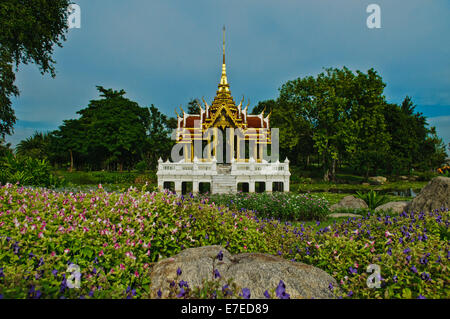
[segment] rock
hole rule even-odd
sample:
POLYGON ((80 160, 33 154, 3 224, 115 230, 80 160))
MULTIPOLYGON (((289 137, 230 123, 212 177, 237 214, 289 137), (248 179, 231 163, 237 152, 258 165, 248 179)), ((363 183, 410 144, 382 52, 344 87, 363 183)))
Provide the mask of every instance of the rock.
POLYGON ((393 202, 389 202, 380 206, 376 207, 375 212, 380 211, 391 211, 394 213, 399 213, 399 214, 406 210, 406 208, 409 203, 409 201, 395 201, 393 202))
POLYGON ((333 218, 351 217, 354 217, 359 218, 363 216, 361 215, 349 213, 331 213, 333 214, 329 214, 328 217, 333 218))
POLYGON ((399 176, 399 179, 403 181, 407 181, 408 180, 408 176, 399 176))
POLYGON ((426 185, 414 199, 410 202, 406 208, 408 211, 425 212, 429 212, 435 209, 450 208, 450 177, 435 177, 426 185))
POLYGON ((382 185, 387 182, 387 178, 382 176, 377 176, 375 177, 369 177, 368 182, 374 185, 382 185))
POLYGON ((162 291, 162 299, 168 296, 169 285, 174 279, 177 283, 182 280, 186 281, 190 288, 201 287, 204 280, 214 281, 213 271, 217 269, 221 277, 215 280, 220 280, 222 286, 231 277, 240 290, 233 294, 237 297, 243 287, 250 289, 251 298, 265 298, 263 293, 276 288, 282 279, 285 284, 287 293, 293 298, 335 298, 329 287, 330 282, 334 287, 338 287, 336 280, 324 271, 318 268, 298 262, 289 261, 280 257, 259 253, 243 253, 232 256, 227 250, 220 246, 206 246, 187 249, 172 257, 164 259, 155 264, 150 275, 151 283, 150 289, 152 298, 156 298, 158 289, 162 291), (219 261, 216 257, 221 250, 223 254, 223 260, 219 261), (177 277, 177 268, 183 272, 177 277))
POLYGON ((368 209, 368 206, 365 201, 359 198, 357 198, 351 195, 344 197, 339 203, 335 204, 330 207, 330 211, 334 211, 340 209, 368 209))

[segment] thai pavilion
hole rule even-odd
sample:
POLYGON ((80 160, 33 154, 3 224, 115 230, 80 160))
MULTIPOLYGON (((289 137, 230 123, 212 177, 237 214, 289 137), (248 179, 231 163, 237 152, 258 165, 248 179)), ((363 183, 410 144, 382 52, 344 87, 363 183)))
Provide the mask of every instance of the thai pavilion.
POLYGON ((159 189, 171 189, 179 193, 194 192, 228 193, 240 191, 247 192, 256 192, 289 191, 289 182, 290 176, 288 159, 280 163, 277 157, 278 149, 272 149, 272 140, 278 137, 271 132, 269 119, 271 114, 264 116, 264 111, 258 115, 248 114, 248 104, 243 108, 243 100, 236 106, 230 91, 230 86, 227 79, 225 59, 225 29, 224 27, 222 72, 215 98, 210 105, 203 99, 204 107, 198 103, 199 114, 186 114, 181 108, 182 116, 177 113, 177 128, 174 136, 176 143, 172 151, 172 162, 159 159, 157 175, 159 189))

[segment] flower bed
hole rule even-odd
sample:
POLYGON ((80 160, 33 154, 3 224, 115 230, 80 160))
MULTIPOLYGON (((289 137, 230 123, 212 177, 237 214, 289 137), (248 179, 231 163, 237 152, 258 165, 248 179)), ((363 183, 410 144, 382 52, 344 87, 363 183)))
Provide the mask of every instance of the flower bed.
POLYGON ((206 199, 202 202, 168 193, 151 193, 131 188, 125 193, 109 193, 101 189, 87 193, 60 193, 44 189, 29 189, 9 184, 0 188, 0 294, 5 298, 145 298, 149 296, 149 273, 153 263, 162 257, 172 256, 185 248, 216 244, 226 247, 231 253, 246 252, 264 252, 311 264, 326 271, 340 282, 340 295, 356 298, 450 298, 448 286, 449 234, 449 210, 425 213, 403 214, 394 218, 368 216, 358 220, 352 219, 317 230, 312 227, 295 226, 272 219, 263 219, 248 211, 238 212, 211 204, 206 199), (365 271, 369 264, 378 264, 381 271, 381 288, 367 288, 366 280, 371 274, 365 271), (80 267, 81 285, 79 289, 70 289, 69 265, 80 267))
POLYGON ((260 218, 273 218, 287 221, 324 220, 329 213, 329 204, 327 200, 321 196, 317 196, 309 194, 301 194, 278 192, 272 193, 247 193, 225 194, 215 194, 204 197, 219 205, 224 205, 236 210, 254 210, 260 218))

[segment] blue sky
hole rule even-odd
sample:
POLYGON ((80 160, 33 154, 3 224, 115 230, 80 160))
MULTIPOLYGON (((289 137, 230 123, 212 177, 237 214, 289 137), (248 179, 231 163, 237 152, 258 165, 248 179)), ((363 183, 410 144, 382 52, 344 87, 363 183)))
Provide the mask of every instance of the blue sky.
POLYGON ((225 1, 209 0, 177 1, 173 0, 74 0, 81 8, 81 29, 70 29, 64 47, 55 49, 57 77, 41 76, 35 65, 21 66, 16 79, 22 95, 12 102, 19 120, 15 127, 15 134, 6 140, 15 144, 35 132, 57 129, 64 119, 77 118, 76 112, 87 106, 90 100, 99 98, 95 86, 125 90, 128 97, 143 106, 155 105, 165 114, 173 116, 175 107, 186 104, 192 98, 204 96, 210 102, 215 94, 221 71, 222 25, 227 27, 227 72, 234 100, 249 99, 252 107, 260 101, 277 97, 279 87, 288 80, 320 73, 324 67, 343 67, 365 71, 373 67, 382 76, 386 85, 385 94, 388 101, 400 103, 406 95, 411 96, 419 111, 424 113, 446 143, 450 143, 450 21, 450 0, 410 0, 406 1, 378 0, 232 0, 225 1), (366 8, 373 2, 381 7, 381 29, 368 29, 366 8))

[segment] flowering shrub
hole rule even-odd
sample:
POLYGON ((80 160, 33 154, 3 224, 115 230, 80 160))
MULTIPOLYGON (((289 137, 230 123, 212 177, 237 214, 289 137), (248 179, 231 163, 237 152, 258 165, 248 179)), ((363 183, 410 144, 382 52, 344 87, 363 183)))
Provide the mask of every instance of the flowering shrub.
POLYGON ((225 205, 233 209, 238 210, 246 209, 247 210, 253 210, 260 218, 273 218, 285 221, 291 221, 322 220, 329 214, 329 205, 327 200, 322 197, 316 196, 309 194, 301 194, 278 192, 273 193, 247 193, 225 194, 219 194, 209 195, 210 201, 220 205, 225 205))
MULTIPOLYGON (((87 193, 56 192, 45 189, 32 189, 9 184, 0 188, 0 297, 9 298, 149 298, 149 274, 153 263, 163 257, 172 256, 185 248, 220 244, 232 253, 247 252, 263 252, 310 264, 325 270, 339 282, 345 297, 360 298, 450 298, 448 286, 449 234, 449 210, 404 214, 396 217, 382 217, 368 216, 358 219, 351 219, 319 229, 311 226, 297 225, 272 219, 263 219, 254 213, 243 210, 239 212, 210 203, 207 199, 198 200, 169 193, 152 193, 130 187, 126 193, 108 193, 101 188, 87 193), (366 281, 371 274, 365 271, 370 263, 379 265, 381 272, 381 288, 368 288, 366 281), (71 274, 67 267, 73 264, 79 267, 80 289, 70 288, 71 274)), ((221 297, 229 291, 211 285, 191 291, 195 296, 205 298, 221 297)), ((267 295, 276 298, 288 298, 282 281, 276 291, 268 291, 267 295)), ((183 283, 175 297, 183 298, 190 292, 183 283)), ((252 293, 242 286, 242 291, 232 290, 244 299, 252 293)))
POLYGON ((450 177, 450 166, 448 165, 444 165, 443 167, 439 168, 437 169, 439 170, 437 170, 440 176, 450 177))

